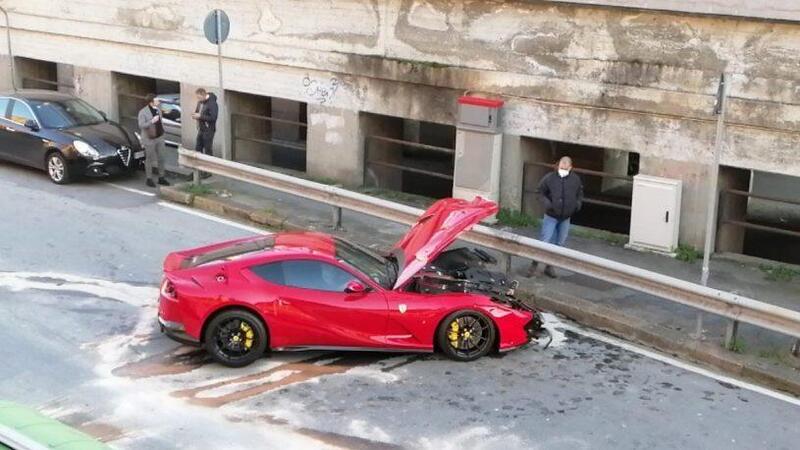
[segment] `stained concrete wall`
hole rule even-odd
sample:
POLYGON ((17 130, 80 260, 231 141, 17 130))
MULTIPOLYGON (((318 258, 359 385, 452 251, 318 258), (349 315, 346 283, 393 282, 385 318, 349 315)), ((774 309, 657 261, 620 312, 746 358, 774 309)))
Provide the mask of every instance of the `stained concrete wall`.
POLYGON ((713 1, 683 0, 546 0, 555 3, 566 3, 621 7, 651 10, 658 10, 705 14, 747 17, 794 21, 800 21, 800 4, 795 0, 735 0, 713 1))

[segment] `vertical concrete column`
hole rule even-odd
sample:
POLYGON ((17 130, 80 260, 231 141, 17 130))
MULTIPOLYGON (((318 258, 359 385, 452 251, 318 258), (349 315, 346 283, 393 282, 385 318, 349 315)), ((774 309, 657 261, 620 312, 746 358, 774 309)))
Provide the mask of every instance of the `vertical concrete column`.
POLYGON ((313 104, 308 104, 307 162, 307 171, 310 176, 334 179, 346 185, 361 186, 364 182, 364 135, 361 128, 362 124, 360 120, 358 111, 349 110, 313 104))
POLYGON ((72 66, 71 75, 71 79, 66 78, 70 71, 64 70, 59 73, 59 81, 73 85, 72 94, 84 100, 105 113, 110 120, 119 121, 119 111, 115 80, 112 72, 77 66, 72 66))
MULTIPOLYGON (((195 90, 201 86, 182 82, 180 84, 180 96, 182 115, 181 132, 182 144, 185 148, 194 149, 195 146, 198 128, 197 121, 192 118, 192 113, 194 113, 197 104, 197 100, 195 90)), ((222 144, 224 139, 230 139, 230 120, 228 110, 230 109, 221 104, 219 106, 219 113, 216 125, 216 132, 213 145, 213 152, 215 156, 222 157, 222 144)), ((209 92, 214 92, 219 99, 219 92, 206 87, 209 92)), ((227 146, 230 150, 230 141, 227 146)))
POLYGON ((683 184, 679 241, 686 244, 702 250, 704 244, 706 212, 707 206, 707 190, 709 186, 708 176, 709 170, 707 165, 696 162, 678 161, 650 156, 642 155, 640 159, 640 173, 642 174, 682 180, 683 184))
MULTIPOLYGON (((0 55, 0 90, 5 91, 9 91, 13 89, 12 76, 11 78, 10 58, 6 55, 0 55)), ((3 38, 0 43, 5 49, 5 39, 3 38)), ((21 87, 19 83, 17 87, 21 87)), ((4 33, 0 33, 0 34, 4 35, 4 33)))
POLYGON ((555 148, 550 141, 542 139, 524 138, 522 141, 523 159, 523 163, 532 163, 534 162, 547 164, 548 166, 534 165, 530 165, 523 183, 524 191, 528 192, 524 198, 522 210, 533 217, 539 217, 543 216, 545 211, 535 191, 538 186, 541 179, 547 174, 553 170, 550 165, 555 162, 555 148))
MULTIPOLYGON (((746 220, 748 201, 747 197, 735 195, 721 195, 717 214, 719 218, 716 239, 716 252, 723 252, 742 253, 744 247, 745 229, 740 227, 721 223, 724 217, 742 221, 746 220)), ((722 166, 719 173, 719 186, 720 192, 726 189, 732 189, 744 191, 750 191, 750 178, 751 172, 748 170, 722 166)))
POLYGON ((500 185, 500 205, 505 208, 516 210, 522 210, 523 171, 524 159, 521 140, 520 136, 505 134, 502 141, 500 185))
POLYGON ((58 91, 72 95, 75 95, 74 78, 74 66, 70 64, 57 64, 56 74, 57 74, 58 91))

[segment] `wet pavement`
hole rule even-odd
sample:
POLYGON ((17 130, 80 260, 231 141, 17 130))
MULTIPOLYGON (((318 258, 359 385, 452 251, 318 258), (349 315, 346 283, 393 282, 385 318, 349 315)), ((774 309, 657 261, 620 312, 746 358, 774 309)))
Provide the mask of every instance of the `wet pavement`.
MULTIPOLYGON (((40 173, 0 163, 0 211, 4 212, 0 227, 0 338, 6 344, 0 348, 0 397, 30 405, 123 449, 181 449, 342 448, 369 449, 422 448, 439 449, 582 448, 795 448, 800 439, 800 402, 767 395, 741 384, 707 376, 653 358, 650 353, 625 346, 553 317, 548 320, 557 337, 550 349, 531 347, 466 364, 454 363, 436 355, 333 352, 272 353, 245 369, 230 369, 211 363, 203 352, 174 343, 161 335, 154 320, 161 261, 168 251, 244 235, 253 232, 164 205, 158 199, 93 181, 65 187, 54 186, 40 173)), ((115 180, 116 185, 144 190, 141 180, 115 180)))

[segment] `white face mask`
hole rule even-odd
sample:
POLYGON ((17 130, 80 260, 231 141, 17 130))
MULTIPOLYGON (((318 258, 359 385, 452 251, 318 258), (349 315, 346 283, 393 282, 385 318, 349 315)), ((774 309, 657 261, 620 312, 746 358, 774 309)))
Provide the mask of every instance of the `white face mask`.
POLYGON ((558 169, 558 173, 561 178, 567 177, 569 175, 570 171, 566 169, 558 169))

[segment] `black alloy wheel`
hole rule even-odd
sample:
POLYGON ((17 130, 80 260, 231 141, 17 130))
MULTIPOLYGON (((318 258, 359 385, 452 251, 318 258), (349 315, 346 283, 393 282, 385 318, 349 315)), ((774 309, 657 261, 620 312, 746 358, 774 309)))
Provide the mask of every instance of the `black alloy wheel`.
POLYGON ((264 353, 267 347, 268 335, 263 323, 252 313, 242 310, 229 310, 219 314, 213 318, 206 328, 204 339, 204 346, 214 360, 227 367, 244 367, 259 359, 264 353))
POLYGON ((468 310, 463 310, 450 314, 441 324, 437 332, 437 343, 442 352, 449 358, 458 361, 471 361, 486 355, 492 350, 496 336, 495 326, 489 318, 479 312, 468 310))

